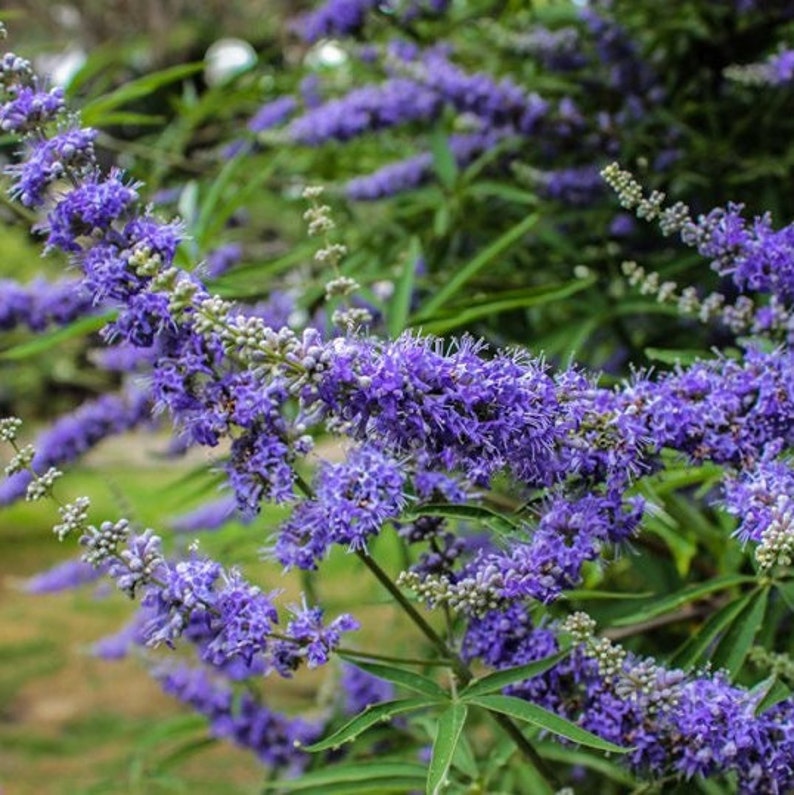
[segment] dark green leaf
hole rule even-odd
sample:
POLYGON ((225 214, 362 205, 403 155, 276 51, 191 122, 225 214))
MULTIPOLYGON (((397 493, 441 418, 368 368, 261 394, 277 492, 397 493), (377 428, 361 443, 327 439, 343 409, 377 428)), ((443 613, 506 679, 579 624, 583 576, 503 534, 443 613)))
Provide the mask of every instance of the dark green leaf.
POLYGON ((696 666, 705 661, 704 657, 714 643, 716 639, 746 606, 754 594, 750 592, 728 603, 715 613, 678 649, 670 660, 671 667, 688 669, 696 666))
POLYGON ((509 517, 482 506, 439 503, 432 503, 417 507, 415 510, 406 512, 403 517, 408 518, 422 516, 439 516, 457 519, 467 519, 471 521, 486 525, 500 535, 513 535, 518 531, 518 527, 509 517))
POLYGON ((388 332, 391 337, 396 337, 403 331, 406 325, 410 310, 411 298, 414 290, 416 271, 422 255, 421 244, 418 237, 413 237, 410 242, 408 250, 404 258, 400 275, 396 283, 395 291, 388 308, 387 321, 388 332))
POLYGON ((711 579, 706 582, 694 585, 662 598, 656 600, 626 616, 621 617, 612 622, 614 626, 628 626, 670 612, 683 605, 701 598, 709 594, 743 584, 756 582, 755 578, 744 575, 727 575, 725 576, 711 579))
POLYGON ((455 270, 454 274, 435 294, 425 305, 423 309, 423 316, 430 316, 440 308, 468 282, 494 260, 518 242, 538 222, 538 216, 533 214, 524 219, 506 232, 490 245, 469 261, 455 270))
POLYGON ((582 749, 563 746, 558 743, 537 743, 536 748, 543 758, 573 766, 580 766, 593 770, 618 783, 628 787, 636 786, 636 781, 628 771, 607 759, 592 754, 582 749))
POLYGON ((500 691, 506 686, 520 682, 538 675, 546 671, 568 656, 571 651, 567 649, 554 655, 523 665, 499 671, 474 680, 460 692, 460 698, 469 698, 500 691))
POLYGON ((763 621, 766 611, 769 593, 769 588, 765 587, 753 593, 750 601, 732 622, 717 646, 711 658, 712 667, 725 669, 730 673, 731 678, 735 678, 741 668, 752 645, 756 635, 763 621))
POLYGON ((437 729, 430 762, 426 786, 426 795, 439 795, 445 787, 446 778, 465 722, 468 710, 467 706, 462 703, 454 703, 438 717, 437 729))
POLYGON ((385 702, 368 707, 333 734, 305 748, 308 752, 316 752, 336 748, 345 743, 355 740, 359 734, 378 723, 387 722, 395 715, 407 712, 416 711, 438 703, 436 699, 420 698, 414 698, 385 702))
POLYGON ((412 320, 411 324, 415 326, 420 325, 425 333, 441 335, 455 328, 469 324, 479 319, 518 309, 525 309, 561 300, 592 286, 594 279, 579 279, 562 285, 556 284, 510 293, 505 296, 495 293, 491 294, 486 301, 470 302, 464 307, 452 308, 442 316, 425 320, 421 317, 412 320))
POLYGON ((423 694, 435 699, 446 700, 450 697, 448 693, 430 678, 395 666, 361 660, 353 655, 342 653, 338 655, 352 664, 376 677, 406 688, 423 694))
POLYGON ((791 688, 780 680, 774 674, 755 686, 752 691, 753 695, 763 695, 756 706, 755 712, 758 716, 776 704, 791 697, 792 693, 791 688))
POLYGON ((467 703, 529 723, 536 727, 571 740, 579 744, 612 753, 625 753, 631 750, 604 740, 596 735, 557 715, 536 705, 518 698, 500 695, 491 695, 467 699, 467 703))
POLYGON ((86 104, 82 110, 82 120, 86 126, 104 126, 106 114, 115 109, 132 101, 146 97, 164 86, 181 80, 204 69, 203 62, 189 64, 182 64, 167 68, 126 83, 115 90, 86 104))

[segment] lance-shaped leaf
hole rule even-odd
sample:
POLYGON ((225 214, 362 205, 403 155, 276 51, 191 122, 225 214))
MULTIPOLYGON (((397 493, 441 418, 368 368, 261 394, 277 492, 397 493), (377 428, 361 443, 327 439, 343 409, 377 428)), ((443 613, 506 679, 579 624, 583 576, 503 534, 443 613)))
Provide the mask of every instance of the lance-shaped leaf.
POLYGON ((500 691, 505 687, 531 678, 545 672, 569 655, 570 650, 566 649, 554 655, 523 665, 501 670, 473 681, 459 693, 462 698, 472 698, 500 691))
POLYGON ((656 600, 626 616, 621 617, 612 622, 614 626, 625 626, 640 622, 669 612, 683 605, 701 598, 712 593, 746 583, 756 582, 754 577, 743 575, 728 575, 723 577, 715 578, 681 590, 666 597, 656 600))
POLYGON ((764 588, 753 594, 750 601, 732 622, 717 646, 711 659, 712 665, 716 668, 725 668, 729 673, 734 679, 741 668, 764 618, 766 611, 769 592, 769 588, 764 588))
POLYGON ((518 698, 500 695, 488 695, 466 699, 467 703, 523 721, 557 735, 571 740, 579 744, 612 753, 625 753, 631 749, 622 747, 609 742, 565 719, 536 705, 518 698))
POLYGON ((350 654, 344 653, 338 655, 348 662, 376 677, 425 695, 438 700, 448 700, 449 696, 445 690, 430 678, 395 666, 361 660, 350 654))
POLYGON ((438 703, 436 699, 422 698, 415 698, 385 702, 367 707, 364 711, 355 717, 337 731, 320 741, 305 747, 305 751, 314 752, 337 748, 343 744, 354 740, 364 731, 378 723, 388 721, 397 714, 419 710, 438 703))
POLYGON ((441 714, 438 720, 436 735, 433 747, 426 785, 426 795, 440 795, 446 784, 446 780, 465 722, 468 710, 467 705, 457 701, 441 714))
POLYGON ((333 793, 381 793, 404 792, 423 788, 427 775, 426 767, 420 764, 405 762, 360 762, 325 766, 321 769, 303 774, 297 779, 275 781, 266 783, 263 792, 295 792, 304 795, 329 795, 333 793))

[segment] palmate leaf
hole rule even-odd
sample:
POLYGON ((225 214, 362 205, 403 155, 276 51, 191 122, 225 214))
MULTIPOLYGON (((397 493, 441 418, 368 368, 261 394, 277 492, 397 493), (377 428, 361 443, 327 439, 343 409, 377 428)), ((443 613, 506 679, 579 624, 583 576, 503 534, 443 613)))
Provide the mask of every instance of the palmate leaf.
POLYGON ((441 714, 437 722, 436 734, 426 784, 426 795, 439 795, 445 787, 446 780, 465 722, 468 710, 467 705, 457 701, 441 714))
POLYGON ((298 792, 304 795, 319 795, 334 793, 370 792, 375 793, 405 792, 410 790, 423 788, 427 777, 427 769, 421 764, 405 762, 377 762, 361 761, 323 767, 322 769, 302 774, 300 778, 265 783, 263 792, 270 792, 275 790, 287 792, 298 792))
POLYGON ((312 753, 337 748, 343 744, 353 741, 364 731, 379 723, 389 721, 393 716, 426 708, 438 704, 438 699, 424 698, 412 698, 385 702, 367 707, 363 712, 356 716, 346 724, 326 738, 304 748, 304 750, 312 753))
POLYGON ((421 693, 434 699, 445 700, 449 698, 448 693, 433 680, 423 675, 394 666, 381 663, 375 663, 359 659, 354 655, 340 653, 339 656, 357 667, 378 678, 383 679, 399 686, 421 693))
POLYGON ((548 670, 570 654, 570 650, 566 649, 554 655, 527 664, 498 671, 480 678, 473 681, 460 692, 461 698, 472 698, 500 691, 505 687, 536 676, 548 670))
POLYGON ((503 714, 578 743, 602 751, 622 754, 631 750, 604 740, 596 735, 557 715, 536 705, 518 698, 499 695, 487 695, 464 700, 469 704, 481 707, 489 711, 503 714))

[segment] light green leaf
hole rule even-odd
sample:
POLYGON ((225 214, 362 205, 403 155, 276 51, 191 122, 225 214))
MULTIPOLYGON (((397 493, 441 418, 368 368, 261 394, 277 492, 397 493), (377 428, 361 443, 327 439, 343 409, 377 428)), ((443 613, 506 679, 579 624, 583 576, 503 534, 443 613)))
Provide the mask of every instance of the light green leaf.
POLYGON ((103 328, 117 316, 117 312, 111 312, 97 315, 81 318, 68 325, 50 332, 38 335, 33 339, 12 347, 0 353, 0 360, 15 361, 34 357, 66 341, 93 333, 103 328))
POLYGON ((447 776, 467 716, 468 708, 464 703, 454 703, 439 716, 426 785, 426 795, 440 795, 445 786, 447 776))
POLYGON ((324 766, 319 770, 302 774, 299 778, 265 783, 264 792, 274 791, 299 792, 303 795, 339 792, 390 792, 395 791, 404 792, 411 788, 423 788, 427 775, 426 768, 420 764, 405 762, 360 762, 324 766))
POLYGON ((430 145, 434 169, 443 187, 449 191, 453 188, 457 180, 459 170, 447 136, 442 127, 437 126, 432 135, 430 145))

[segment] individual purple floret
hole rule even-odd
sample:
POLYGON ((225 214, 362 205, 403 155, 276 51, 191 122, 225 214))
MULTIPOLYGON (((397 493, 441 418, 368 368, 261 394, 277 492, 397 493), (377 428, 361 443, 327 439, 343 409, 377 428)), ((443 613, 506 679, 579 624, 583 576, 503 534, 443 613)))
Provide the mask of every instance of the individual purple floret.
MULTIPOLYGON (((109 436, 128 431, 146 421, 150 415, 151 403, 148 394, 130 389, 128 392, 115 395, 105 395, 95 400, 87 402, 75 411, 60 418, 36 439, 32 467, 38 474, 51 467, 75 460, 109 436)), ((0 505, 6 505, 24 496, 32 475, 27 469, 7 477, 0 485, 0 505)))
POLYGON ((324 610, 319 607, 308 607, 305 603, 301 606, 291 608, 294 616, 287 625, 285 633, 291 640, 274 643, 273 654, 275 667, 282 676, 288 676, 305 661, 309 669, 327 664, 333 651, 340 645, 342 633, 358 630, 361 626, 350 614, 343 614, 328 624, 323 624, 324 610))
POLYGON ((202 669, 179 666, 170 666, 157 669, 153 672, 165 692, 179 699, 207 718, 212 736, 230 740, 242 747, 252 750, 265 765, 298 773, 308 759, 300 747, 318 739, 321 727, 296 718, 289 718, 274 712, 258 702, 250 693, 244 693, 237 699, 229 686, 202 669))

